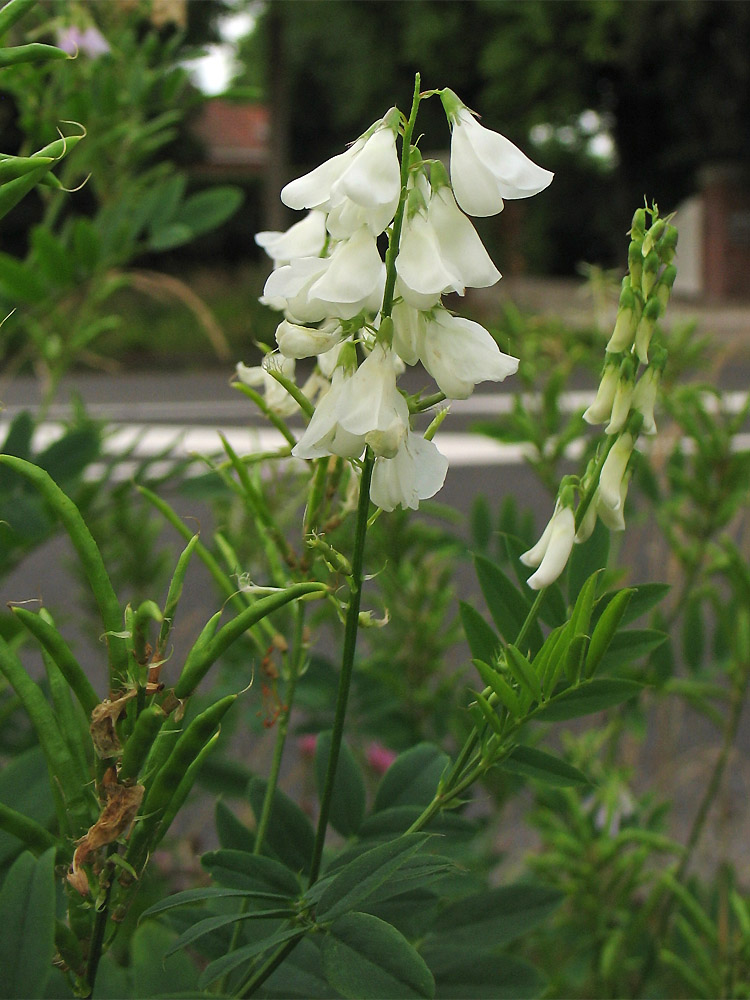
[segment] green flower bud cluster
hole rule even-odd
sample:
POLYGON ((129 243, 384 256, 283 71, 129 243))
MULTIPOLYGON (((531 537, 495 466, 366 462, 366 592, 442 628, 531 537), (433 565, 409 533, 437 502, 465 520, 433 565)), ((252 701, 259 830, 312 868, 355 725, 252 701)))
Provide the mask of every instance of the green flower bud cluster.
POLYGON ((622 282, 615 326, 606 348, 605 361, 595 399, 582 416, 591 425, 605 424, 606 443, 573 488, 567 476, 561 484, 552 518, 536 546, 521 556, 521 561, 530 566, 539 567, 527 582, 534 590, 547 585, 562 572, 574 542, 583 542, 591 535, 598 516, 609 530, 623 530, 625 526, 623 511, 632 470, 632 459, 640 434, 656 434, 654 408, 661 376, 667 360, 667 352, 658 335, 658 321, 664 313, 676 276, 676 269, 673 262, 677 243, 677 229, 670 224, 670 217, 660 219, 657 206, 638 208, 633 217, 628 254, 628 272, 622 282), (576 507, 575 492, 580 499, 576 507))

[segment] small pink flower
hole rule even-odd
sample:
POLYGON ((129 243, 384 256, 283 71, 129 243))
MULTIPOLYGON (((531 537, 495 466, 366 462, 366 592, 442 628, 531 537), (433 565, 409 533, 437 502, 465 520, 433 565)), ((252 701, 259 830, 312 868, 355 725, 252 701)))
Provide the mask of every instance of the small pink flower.
POLYGON ((367 763, 377 774, 381 775, 386 772, 397 757, 396 753, 377 741, 373 741, 368 746, 366 752, 367 763))
POLYGON ((308 733, 298 738, 298 750, 302 757, 313 757, 316 750, 317 738, 317 734, 313 733, 308 733))

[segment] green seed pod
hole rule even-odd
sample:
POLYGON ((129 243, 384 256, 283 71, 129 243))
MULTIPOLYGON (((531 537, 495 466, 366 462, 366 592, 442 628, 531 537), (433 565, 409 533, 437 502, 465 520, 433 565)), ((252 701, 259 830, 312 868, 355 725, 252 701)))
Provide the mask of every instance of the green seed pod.
POLYGON ((125 859, 136 871, 140 871, 152 846, 154 834, 182 780, 190 765, 211 739, 222 718, 237 699, 237 695, 230 695, 220 700, 198 715, 179 736, 167 759, 149 783, 140 811, 140 817, 133 829, 125 859))
POLYGON ((133 731, 127 740, 123 752, 118 777, 121 782, 132 780, 137 778, 161 727, 167 716, 161 706, 153 704, 146 707, 138 716, 133 731))
MULTIPOLYGON (((190 696, 218 657, 241 635, 271 613, 293 600, 307 596, 315 595, 320 596, 327 591, 326 585, 319 583, 300 583, 258 600, 221 628, 218 633, 207 641, 203 641, 208 624, 189 653, 174 692, 178 699, 183 700, 190 696)), ((217 616, 213 617, 208 625, 217 620, 217 616)))

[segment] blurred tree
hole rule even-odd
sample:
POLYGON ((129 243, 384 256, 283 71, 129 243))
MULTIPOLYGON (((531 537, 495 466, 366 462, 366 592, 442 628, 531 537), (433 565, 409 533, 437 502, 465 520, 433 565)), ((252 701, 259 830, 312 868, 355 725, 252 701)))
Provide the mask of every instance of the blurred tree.
MULTIPOLYGON (((260 14, 255 32, 240 45, 245 68, 237 83, 264 91, 281 123, 288 121, 288 148, 279 137, 272 169, 276 186, 291 173, 284 156, 298 167, 317 163, 340 149, 396 99, 407 101, 415 70, 420 69, 425 87, 450 86, 493 125, 551 169, 564 160, 569 179, 585 194, 585 204, 571 197, 570 184, 553 184, 540 211, 546 211, 563 243, 537 261, 554 270, 573 268, 565 238, 587 226, 583 247, 600 251, 598 259, 606 264, 619 249, 619 240, 610 247, 606 233, 625 229, 633 204, 647 195, 669 210, 695 187, 697 170, 709 160, 750 159, 750 59, 750 4, 721 0, 596 0, 463 0, 403 0, 398 4, 383 0, 308 0, 304 3, 272 1, 254 5, 260 14), (595 111, 604 132, 611 131, 616 156, 608 163, 590 154, 593 135, 580 125, 582 112, 595 111), (548 124, 541 150, 528 142, 532 127, 548 124), (582 217, 586 206, 594 207, 593 225, 582 217)), ((428 104, 420 124, 432 142, 445 126, 438 102, 428 104)))

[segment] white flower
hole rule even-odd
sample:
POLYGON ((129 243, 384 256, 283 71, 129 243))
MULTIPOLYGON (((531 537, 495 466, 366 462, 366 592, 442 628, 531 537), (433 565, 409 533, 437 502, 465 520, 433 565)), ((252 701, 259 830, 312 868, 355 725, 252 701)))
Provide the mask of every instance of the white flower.
POLYGON ((635 444, 634 437, 628 431, 619 436, 608 453, 601 471, 599 481, 600 505, 600 517, 602 503, 613 512, 620 510, 623 503, 622 488, 623 478, 635 444))
POLYGON ((509 140, 500 134, 482 127, 464 105, 449 112, 452 122, 450 170, 453 189, 458 204, 467 214, 475 216, 490 216, 502 211, 504 198, 513 199, 530 197, 545 189, 552 182, 553 174, 535 164, 509 140))
POLYGON ((348 458, 359 457, 368 443, 379 456, 394 457, 408 429, 409 416, 407 403, 396 387, 395 358, 391 350, 376 344, 372 352, 352 375, 343 365, 334 370, 330 390, 320 401, 303 436, 291 452, 296 457, 310 459, 332 454, 348 458))
POLYGON ((241 382, 253 388, 260 388, 264 390, 265 399, 269 409, 282 416, 289 416, 297 412, 298 404, 280 383, 270 374, 268 369, 273 366, 289 379, 294 379, 295 371, 295 360, 269 354, 265 356, 261 366, 247 366, 241 362, 237 364, 236 369, 237 376, 241 382))
POLYGON ((379 304, 385 280, 385 268, 378 251, 375 239, 367 227, 363 226, 349 239, 338 244, 331 255, 328 268, 309 288, 308 293, 311 299, 324 302, 330 314, 345 319, 352 318, 375 299, 379 304))
POLYGON ((381 124, 366 138, 361 138, 346 152, 330 159, 309 173, 285 186, 281 193, 281 200, 291 208, 319 208, 331 214, 328 221, 329 231, 337 238, 345 238, 365 224, 375 236, 383 232, 394 216, 400 193, 400 168, 395 144, 396 132, 387 124, 381 124))
POLYGON ((601 378, 594 401, 583 414, 583 419, 591 425, 608 421, 611 417, 615 396, 619 382, 619 367, 614 364, 607 364, 601 378))
POLYGON ((630 477, 627 470, 620 481, 619 492, 619 504, 616 510, 602 500, 600 490, 596 491, 592 504, 596 502, 596 511, 603 524, 611 531, 623 531, 626 526, 624 518, 624 507, 627 495, 630 477))
POLYGON ((488 380, 501 381, 518 370, 518 360, 501 352, 491 335, 476 322, 452 315, 446 310, 440 309, 427 319, 420 355, 423 365, 432 376, 446 397, 456 399, 468 398, 477 383, 488 380))
POLYGON ((575 540, 575 516, 572 508, 558 504, 538 543, 519 558, 527 566, 538 566, 537 570, 526 582, 531 589, 539 590, 555 581, 564 570, 575 540))
POLYGON ((397 354, 406 364, 414 365, 419 359, 423 341, 426 321, 425 314, 400 299, 394 304, 391 316, 393 323, 393 347, 397 354))
POLYGON ((273 270, 265 284, 261 303, 277 310, 284 311, 287 319, 300 324, 317 323, 329 316, 329 306, 310 294, 310 287, 325 274, 331 263, 331 258, 305 257, 292 260, 289 264, 273 270))
POLYGON ((405 221, 396 266, 398 276, 397 291, 408 304, 419 309, 428 309, 437 304, 442 293, 460 288, 461 282, 458 273, 446 264, 443 259, 437 233, 427 218, 420 213, 416 214, 405 221))
POLYGON ((322 253, 326 238, 326 218, 324 213, 319 211, 311 211, 305 218, 296 223, 284 232, 265 231, 255 234, 255 242, 273 259, 275 267, 301 257, 317 257, 322 253))
POLYGON ((449 463, 433 443, 410 430, 393 458, 378 457, 375 461, 370 490, 371 500, 379 507, 390 512, 400 505, 405 508, 417 509, 419 501, 433 497, 443 485, 449 463))
POLYGON ((488 287, 496 283, 501 277, 469 219, 461 212, 449 186, 445 185, 433 193, 428 206, 428 219, 437 236, 441 256, 445 265, 459 277, 459 284, 453 288, 462 295, 466 287, 488 287))
POLYGON ((294 358, 298 359, 326 353, 334 348, 340 341, 342 332, 340 323, 335 320, 330 321, 319 328, 303 326, 283 320, 276 329, 276 340, 281 354, 288 358, 294 358))

